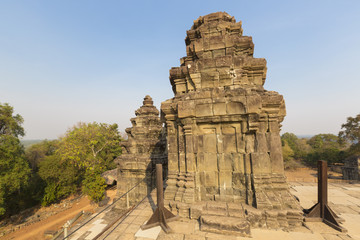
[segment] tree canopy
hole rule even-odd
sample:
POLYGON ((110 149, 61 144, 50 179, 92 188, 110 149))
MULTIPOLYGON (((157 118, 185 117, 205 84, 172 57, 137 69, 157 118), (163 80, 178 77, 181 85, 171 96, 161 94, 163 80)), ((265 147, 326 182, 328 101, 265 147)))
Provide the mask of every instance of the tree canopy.
POLYGON ((340 131, 338 137, 339 135, 340 140, 344 142, 348 141, 351 145, 350 150, 350 154, 360 154, 360 114, 359 114, 355 117, 349 117, 347 118, 347 122, 344 124, 342 124, 341 129, 345 129, 341 131, 340 131))
POLYGON ((31 171, 24 157, 24 149, 19 140, 18 136, 24 136, 24 130, 21 125, 23 122, 23 118, 19 115, 13 115, 13 107, 12 107, 6 103, 2 105, 0 102, 0 216, 1 216, 14 209, 12 199, 16 198, 28 184, 29 175, 31 171))
POLYGON ((120 142, 121 138, 116 124, 95 123, 79 123, 67 131, 63 137, 57 140, 45 140, 29 147, 25 150, 18 137, 24 136, 23 119, 19 114, 14 114, 14 108, 6 103, 0 105, 0 217, 11 214, 40 202, 45 205, 55 202, 73 193, 81 191, 86 194, 94 201, 101 201, 104 197, 106 184, 101 175, 104 171, 115 168, 114 159, 121 154, 120 142))
POLYGON ((31 156, 34 162, 39 161, 39 174, 45 183, 44 196, 42 200, 43 205, 47 205, 80 189, 94 201, 99 201, 103 199, 106 185, 104 179, 100 176, 104 171, 115 168, 114 159, 121 154, 121 149, 120 144, 121 138, 115 123, 111 125, 107 124, 93 122, 95 123, 79 123, 67 131, 64 137, 54 142, 44 142, 33 147, 34 152, 29 149, 29 156, 31 156))
MULTIPOLYGON (((281 137, 283 149, 285 147, 287 150, 284 154, 290 153, 291 157, 291 159, 298 159, 296 160, 303 159, 306 155, 307 153, 311 148, 307 143, 306 139, 299 139, 295 134, 286 132, 288 133, 284 133, 281 137), (293 151, 291 153, 288 148, 289 148, 293 151)), ((284 149, 283 150, 284 153, 284 149)))
POLYGON ((13 115, 14 113, 13 107, 8 104, 9 103, 1 104, 0 102, 0 135, 10 135, 15 137, 24 136, 25 134, 23 127, 20 125, 22 124, 24 120, 23 119, 19 114, 13 115))
POLYGON ((68 131, 64 137, 59 140, 59 147, 57 151, 60 155, 63 161, 70 161, 77 166, 89 170, 99 169, 104 170, 110 169, 115 167, 113 159, 121 154, 120 142, 121 138, 117 128, 118 128, 117 124, 113 124, 111 125, 103 123, 95 123, 79 123, 68 131))
POLYGON ((57 150, 58 140, 45 140, 38 143, 34 144, 30 146, 25 150, 25 154, 26 158, 30 165, 33 171, 37 171, 40 162, 42 161, 48 156, 54 155, 56 150, 57 150))
POLYGON ((311 166, 316 166, 317 160, 325 160, 330 164, 342 162, 345 157, 346 144, 340 142, 339 137, 333 134, 318 134, 314 136, 309 139, 303 138, 298 138, 295 134, 291 133, 285 133, 281 136, 282 144, 282 148, 285 167, 289 167, 292 165, 296 166, 295 161, 304 163, 311 166))
POLYGON ((60 157, 55 154, 54 155, 46 156, 39 164, 39 175, 45 184, 44 194, 42 198, 42 204, 45 205, 55 202, 62 198, 67 196, 72 193, 74 193, 78 190, 81 183, 82 177, 83 179, 82 173, 79 169, 69 162, 62 162, 60 157))
POLYGON ((308 144, 313 148, 315 149, 332 148, 340 148, 344 145, 339 143, 339 137, 333 134, 317 134, 308 140, 308 144))

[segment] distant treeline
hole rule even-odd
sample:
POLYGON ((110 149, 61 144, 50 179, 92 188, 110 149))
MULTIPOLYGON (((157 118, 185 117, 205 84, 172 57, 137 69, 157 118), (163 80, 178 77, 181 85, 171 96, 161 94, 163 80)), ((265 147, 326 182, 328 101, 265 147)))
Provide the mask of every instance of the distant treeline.
POLYGON ((340 127, 343 129, 338 135, 330 134, 318 134, 309 138, 300 138, 292 133, 284 133, 281 137, 284 162, 286 168, 293 168, 303 164, 310 166, 315 166, 318 160, 325 160, 330 164, 339 163, 343 163, 347 157, 360 154, 360 114, 355 117, 347 117, 347 122, 340 127))
POLYGON ((21 144, 25 147, 25 149, 34 144, 44 141, 44 139, 41 140, 37 139, 35 140, 20 140, 21 144))

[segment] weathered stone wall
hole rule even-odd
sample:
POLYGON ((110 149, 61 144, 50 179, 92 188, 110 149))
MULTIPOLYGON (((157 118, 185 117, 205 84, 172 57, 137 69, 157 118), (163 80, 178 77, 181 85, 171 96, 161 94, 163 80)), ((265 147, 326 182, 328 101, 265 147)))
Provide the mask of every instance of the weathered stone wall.
POLYGON ((280 127, 286 113, 284 99, 278 92, 264 90, 263 86, 266 78, 266 59, 253 57, 254 47, 251 37, 243 36, 242 24, 226 13, 218 12, 196 19, 185 40, 187 55, 181 59, 181 66, 170 69, 170 80, 175 97, 161 103, 161 120, 167 124, 168 176, 165 198, 169 201, 170 207, 181 215, 189 215, 189 207, 195 203, 206 201, 216 201, 244 203, 259 209, 299 209, 299 205, 290 193, 285 179, 280 136, 280 127))
POLYGON ((348 180, 360 180, 360 156, 354 156, 347 158, 344 162, 344 166, 342 167, 343 175, 343 179, 348 180))
POLYGON ((117 183, 118 189, 117 193, 119 197, 143 179, 143 183, 130 192, 129 198, 130 204, 137 201, 144 196, 154 187, 155 175, 154 171, 156 163, 162 163, 166 170, 166 159, 165 138, 159 116, 159 112, 153 104, 152 98, 148 95, 144 98, 143 105, 135 111, 136 117, 131 119, 132 127, 125 129, 129 139, 122 142, 123 152, 116 160, 118 167, 118 179, 117 183))

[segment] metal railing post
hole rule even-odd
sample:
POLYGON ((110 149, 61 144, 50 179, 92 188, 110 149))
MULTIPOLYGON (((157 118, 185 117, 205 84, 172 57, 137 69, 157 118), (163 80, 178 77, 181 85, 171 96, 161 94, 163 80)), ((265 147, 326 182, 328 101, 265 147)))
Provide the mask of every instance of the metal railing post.
POLYGON ((64 240, 67 240, 68 232, 69 222, 68 221, 64 224, 63 229, 64 227, 64 240))
POLYGON ((127 186, 126 190, 127 188, 126 195, 126 202, 127 210, 130 206, 129 199, 129 195, 128 186, 127 186))

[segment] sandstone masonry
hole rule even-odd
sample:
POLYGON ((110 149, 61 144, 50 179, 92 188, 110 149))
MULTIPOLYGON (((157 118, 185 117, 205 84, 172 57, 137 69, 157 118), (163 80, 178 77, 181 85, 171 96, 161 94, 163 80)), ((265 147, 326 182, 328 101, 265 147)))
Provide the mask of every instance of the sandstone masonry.
POLYGON ((129 200, 130 204, 141 199, 154 187, 155 175, 154 171, 156 163, 162 163, 166 167, 166 162, 165 139, 163 135, 163 128, 159 116, 159 112, 153 104, 152 98, 148 95, 144 97, 143 105, 135 111, 136 117, 131 119, 132 127, 126 129, 128 139, 122 142, 123 152, 116 160, 118 164, 118 180, 117 184, 118 188, 117 194, 120 196, 138 183, 142 181, 145 183, 130 192, 129 200))
POLYGON ((124 152, 118 159, 118 195, 122 194, 131 186, 144 178, 147 185, 143 189, 139 188, 131 197, 131 201, 138 201, 141 193, 151 190, 154 181, 152 172, 156 163, 162 163, 167 171, 167 186, 165 192, 165 199, 173 214, 200 220, 200 230, 250 236, 250 227, 284 228, 301 225, 303 215, 298 202, 290 192, 285 178, 280 135, 281 123, 286 115, 284 99, 278 92, 264 90, 263 86, 266 78, 266 60, 262 58, 253 58, 254 46, 251 37, 243 36, 242 24, 224 12, 217 12, 198 18, 188 32, 185 40, 187 56, 180 59, 180 66, 170 69, 170 81, 175 97, 161 103, 161 118, 149 95, 145 97, 143 104, 136 112, 136 117, 131 119, 132 128, 126 129, 128 140, 123 143, 124 152))
POLYGON ((234 18, 222 11, 201 17, 195 20, 185 39, 187 56, 180 59, 180 67, 171 68, 169 77, 175 97, 161 103, 161 120, 166 123, 168 155, 168 177, 165 198, 174 212, 184 216, 200 217, 207 209, 205 202, 217 202, 245 204, 253 208, 270 211, 275 210, 274 214, 268 211, 269 219, 274 218, 277 222, 278 211, 282 211, 281 217, 288 225, 287 210, 291 211, 293 222, 302 222, 299 204, 290 193, 285 179, 280 136, 280 127, 286 113, 284 99, 278 92, 264 90, 263 86, 266 78, 266 59, 253 57, 254 47, 251 37, 243 36, 241 22, 236 22, 234 18))
POLYGON ((358 156, 353 156, 346 159, 345 158, 344 165, 342 168, 343 175, 343 179, 348 180, 359 180, 360 182, 360 155, 356 155, 358 156))

